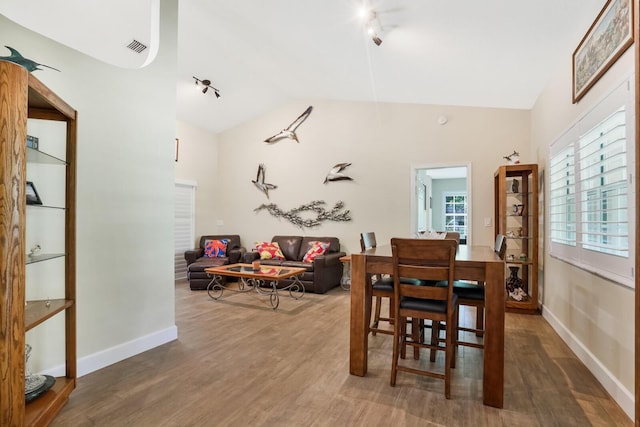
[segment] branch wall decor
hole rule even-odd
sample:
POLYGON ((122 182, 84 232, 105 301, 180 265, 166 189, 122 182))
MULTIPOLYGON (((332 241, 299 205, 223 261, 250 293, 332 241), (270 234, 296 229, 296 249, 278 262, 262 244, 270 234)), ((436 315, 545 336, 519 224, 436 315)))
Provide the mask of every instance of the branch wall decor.
POLYGON ((341 211, 344 207, 344 203, 339 200, 329 212, 324 208, 325 202, 320 200, 316 200, 285 212, 278 208, 276 204, 263 204, 254 210, 255 213, 266 209, 272 216, 285 218, 293 224, 301 228, 318 226, 324 221, 331 221, 342 222, 351 221, 350 210, 341 211), (316 218, 304 219, 298 214, 301 212, 316 212, 316 218))
POLYGON ((301 115, 292 122, 289 126, 278 133, 266 139, 265 138, 265 142, 272 143, 285 138, 289 138, 299 142, 297 136, 295 132, 298 127, 305 121, 310 114, 313 108, 312 106, 309 106, 301 115))

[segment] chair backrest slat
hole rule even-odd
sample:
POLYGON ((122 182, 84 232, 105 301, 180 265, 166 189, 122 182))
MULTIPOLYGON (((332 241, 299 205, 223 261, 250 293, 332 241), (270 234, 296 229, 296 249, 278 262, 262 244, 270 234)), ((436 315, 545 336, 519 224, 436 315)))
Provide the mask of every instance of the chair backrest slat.
POLYGON ((360 240, 361 250, 364 251, 371 248, 375 248, 377 246, 375 234, 374 232, 366 232, 360 234, 360 240))
POLYGON ((498 254, 501 259, 504 259, 506 252, 507 245, 505 236, 501 234, 497 234, 494 249, 494 251, 498 254))

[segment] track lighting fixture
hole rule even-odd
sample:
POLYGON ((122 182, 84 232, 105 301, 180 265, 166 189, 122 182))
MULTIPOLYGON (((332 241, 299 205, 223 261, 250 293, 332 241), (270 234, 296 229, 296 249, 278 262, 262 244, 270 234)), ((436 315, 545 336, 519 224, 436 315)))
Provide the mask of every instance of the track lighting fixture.
POLYGON ((203 93, 208 93, 206 92, 210 89, 214 89, 213 90, 215 94, 216 98, 220 98, 220 91, 216 88, 212 86, 211 85, 211 81, 207 79, 202 80, 197 78, 198 77, 193 76, 194 81, 195 79, 195 84, 198 88, 203 85, 202 92, 203 93))
POLYGON ((372 39, 372 40, 377 46, 381 46, 382 40, 378 35, 375 28, 381 28, 381 26, 377 16, 377 11, 363 7, 359 13, 362 19, 365 23, 365 27, 368 34, 372 39))

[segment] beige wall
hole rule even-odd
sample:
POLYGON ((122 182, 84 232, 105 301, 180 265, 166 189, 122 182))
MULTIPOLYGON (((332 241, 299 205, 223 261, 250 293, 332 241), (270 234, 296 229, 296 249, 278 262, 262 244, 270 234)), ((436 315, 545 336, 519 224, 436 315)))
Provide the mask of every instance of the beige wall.
POLYGON ((195 226, 194 247, 199 240, 199 236, 207 234, 216 234, 219 228, 216 224, 217 212, 215 195, 219 188, 223 188, 226 180, 219 177, 218 172, 218 139, 216 135, 183 121, 177 121, 177 136, 179 140, 179 153, 178 160, 175 164, 175 176, 177 180, 186 180, 196 184, 195 226))
MULTIPOLYGON (((282 106, 265 115, 219 135, 219 174, 227 179, 216 204, 225 231, 241 234, 244 245, 250 248, 256 240, 266 240, 277 234, 329 235, 339 237, 346 252, 359 251, 359 232, 375 231, 380 243, 396 236, 407 236, 411 233, 412 167, 432 164, 471 163, 472 169, 473 239, 478 244, 493 244, 493 228, 483 226, 483 217, 493 217, 493 172, 503 161, 503 156, 513 151, 528 152, 530 131, 528 111, 520 110, 318 100, 310 100, 282 106), (274 218, 265 211, 257 213, 252 211, 262 203, 273 202, 282 210, 289 210, 315 200, 324 200, 328 210, 338 201, 343 201, 354 219, 347 223, 327 222, 316 228, 301 230, 283 219, 274 218), (299 143, 285 139, 270 145, 262 141, 286 126, 309 105, 313 105, 313 112, 298 129, 299 143), (252 185, 259 163, 265 163, 267 181, 279 186, 270 193, 270 201, 252 185), (323 183, 326 174, 333 165, 342 162, 353 163, 345 171, 355 181, 323 183), (443 114, 450 120, 443 127, 437 120, 443 114)), ((524 155, 522 161, 530 160, 524 155)))
MULTIPOLYGON (((631 417, 633 413, 634 369, 634 290, 600 278, 561 261, 544 255, 544 315, 631 417)), ((549 144, 610 91, 633 72, 633 49, 629 49, 577 105, 571 103, 571 63, 567 60, 559 68, 539 98, 531 113, 532 133, 531 157, 539 162, 542 168, 546 169, 549 144)))

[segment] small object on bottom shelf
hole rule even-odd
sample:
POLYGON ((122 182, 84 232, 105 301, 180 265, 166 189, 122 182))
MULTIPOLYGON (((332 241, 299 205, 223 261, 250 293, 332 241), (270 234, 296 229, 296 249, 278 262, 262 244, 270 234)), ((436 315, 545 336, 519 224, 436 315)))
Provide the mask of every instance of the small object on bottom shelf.
POLYGON ((510 294, 519 288, 522 288, 523 282, 518 276, 519 271, 520 267, 518 266, 509 266, 511 274, 509 278, 507 279, 506 283, 506 287, 510 294))
POLYGON ((521 288, 516 288, 513 292, 509 292, 509 297, 516 301, 520 301, 527 300, 528 298, 528 294, 521 288))
POLYGON ((40 396, 50 389, 55 384, 56 380, 54 377, 46 375, 32 374, 28 368, 28 362, 31 354, 32 346, 26 343, 25 348, 25 401, 28 403, 40 396))
MULTIPOLYGON (((32 375, 32 377, 44 377, 44 380, 40 386, 33 390, 29 392, 25 392, 25 402, 28 403, 36 399, 41 396, 45 393, 52 388, 56 381, 55 377, 47 375, 32 375)), ((29 377, 27 377, 25 382, 29 383, 29 377)))

